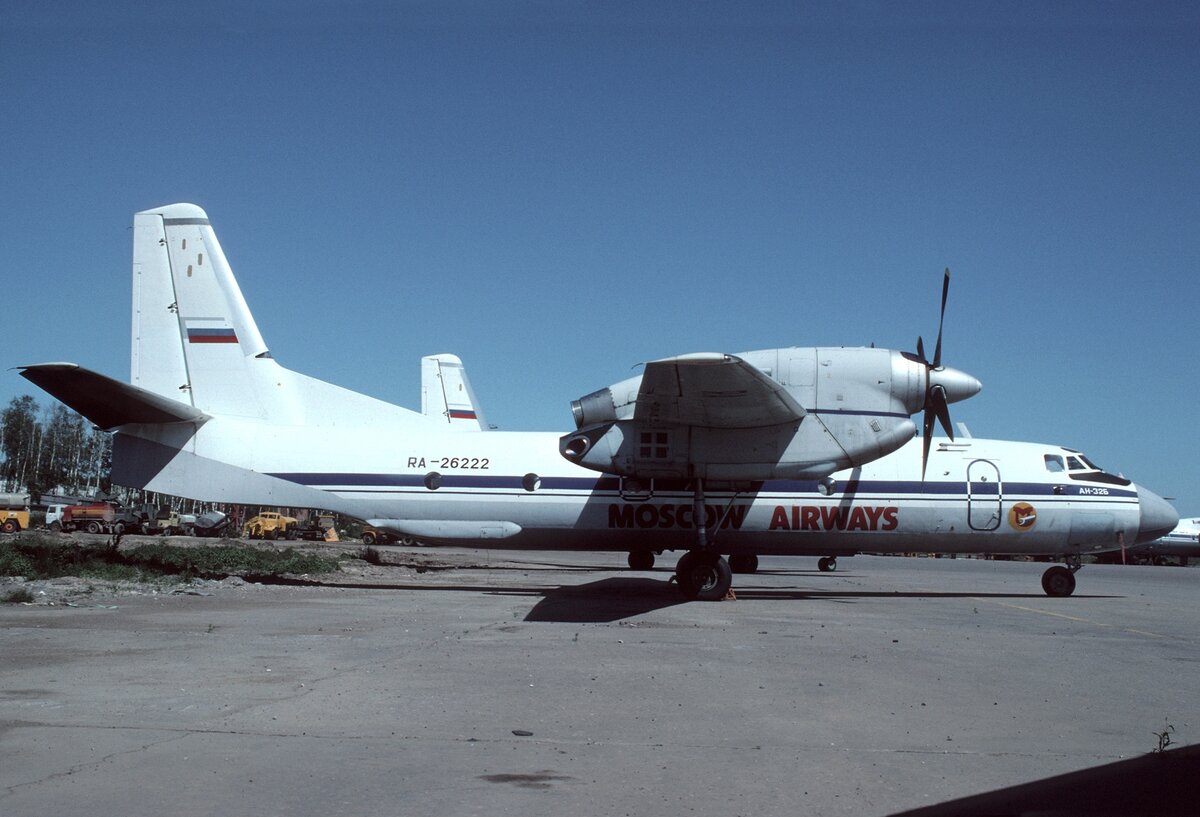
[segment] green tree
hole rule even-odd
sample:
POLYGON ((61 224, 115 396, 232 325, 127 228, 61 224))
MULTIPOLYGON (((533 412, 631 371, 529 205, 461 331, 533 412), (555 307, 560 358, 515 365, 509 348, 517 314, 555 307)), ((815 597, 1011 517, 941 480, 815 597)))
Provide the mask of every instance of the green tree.
POLYGON ((1 430, 0 435, 0 446, 3 450, 4 460, 1 473, 7 490, 26 490, 40 494, 36 481, 41 441, 41 429, 37 421, 38 405, 31 396, 26 395, 12 399, 8 407, 0 415, 1 430))

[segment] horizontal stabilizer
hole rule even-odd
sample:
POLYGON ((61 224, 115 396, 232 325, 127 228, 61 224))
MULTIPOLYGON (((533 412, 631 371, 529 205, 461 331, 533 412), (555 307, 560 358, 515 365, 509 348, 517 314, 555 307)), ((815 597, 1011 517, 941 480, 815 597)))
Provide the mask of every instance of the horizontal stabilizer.
POLYGON ((208 415, 191 406, 144 389, 121 382, 71 363, 47 363, 18 367, 21 375, 102 429, 109 430, 128 424, 156 424, 190 422, 199 423, 209 419, 208 415))

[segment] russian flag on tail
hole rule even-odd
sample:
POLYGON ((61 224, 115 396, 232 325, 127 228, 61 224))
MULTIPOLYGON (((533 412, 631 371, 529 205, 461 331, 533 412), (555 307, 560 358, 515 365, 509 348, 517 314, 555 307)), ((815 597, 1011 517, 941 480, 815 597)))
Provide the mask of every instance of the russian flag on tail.
POLYGON ((237 344, 238 340, 235 330, 231 327, 220 325, 214 325, 210 321, 199 322, 187 321, 187 337, 188 343, 222 344, 237 344))

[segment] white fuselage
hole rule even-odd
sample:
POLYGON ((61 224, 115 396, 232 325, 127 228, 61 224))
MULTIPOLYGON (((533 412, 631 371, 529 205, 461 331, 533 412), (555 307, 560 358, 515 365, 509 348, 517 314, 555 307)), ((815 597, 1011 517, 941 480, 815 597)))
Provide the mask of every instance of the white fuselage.
MULTIPOLYGON (((139 482, 149 489, 207 500, 325 508, 423 539, 508 548, 615 550, 672 550, 693 548, 696 537, 692 486, 663 480, 642 485, 575 466, 558 455, 558 433, 476 432, 401 429, 277 426, 217 417, 200 427, 188 442, 175 438, 159 449, 131 433, 162 437, 162 427, 130 427, 118 435, 118 463, 142 463, 139 482)), ((834 474, 832 486, 814 481, 772 481, 705 490, 706 520, 715 549, 728 553, 836 555, 859 552, 923 552, 1075 554, 1112 549, 1138 541, 1141 521, 1138 486, 1100 472, 1074 473, 1048 471, 1044 456, 1064 453, 1060 447, 1026 443, 971 439, 934 446, 924 481, 920 476, 920 440, 863 467, 834 474)), ((173 433, 188 436, 191 426, 176 426, 173 433)))

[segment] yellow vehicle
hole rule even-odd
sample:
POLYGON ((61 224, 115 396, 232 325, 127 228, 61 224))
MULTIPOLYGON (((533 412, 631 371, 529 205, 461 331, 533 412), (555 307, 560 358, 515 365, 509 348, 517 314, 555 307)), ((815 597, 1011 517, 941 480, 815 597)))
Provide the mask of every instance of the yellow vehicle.
POLYGON ((30 511, 23 509, 21 510, 8 510, 0 511, 0 528, 5 533, 15 533, 29 528, 30 511))
POLYGON ((292 517, 285 516, 277 512, 263 512, 247 521, 243 527, 243 538, 272 540, 278 538, 286 538, 290 529, 298 525, 298 520, 292 517))
POLYGON ((0 528, 5 533, 14 533, 30 528, 30 497, 28 493, 0 493, 0 528))
POLYGON ((382 545, 397 544, 404 546, 411 546, 416 543, 410 536, 400 536, 368 526, 363 526, 361 537, 363 543, 369 547, 378 544, 382 545))

